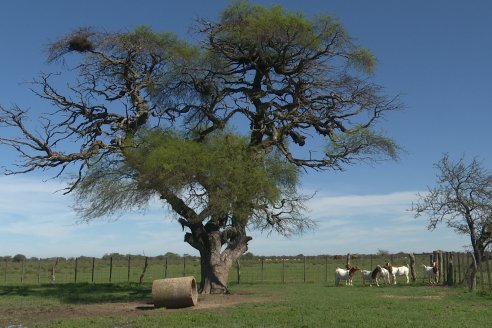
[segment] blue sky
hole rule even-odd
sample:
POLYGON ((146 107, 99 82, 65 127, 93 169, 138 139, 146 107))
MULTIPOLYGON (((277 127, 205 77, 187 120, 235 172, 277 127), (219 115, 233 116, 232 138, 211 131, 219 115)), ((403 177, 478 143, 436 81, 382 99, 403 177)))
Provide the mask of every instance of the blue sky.
MULTIPOLYGON (((278 3, 291 10, 302 11, 308 16, 325 13, 338 17, 351 35, 375 54, 378 60, 375 77, 389 95, 400 95, 405 110, 389 115, 379 126, 405 149, 399 161, 372 165, 362 164, 350 167, 344 172, 309 172, 303 179, 302 188, 307 192, 318 191, 309 204, 310 216, 318 222, 318 229, 289 239, 252 232, 254 238, 249 250, 260 255, 374 253, 381 249, 393 252, 423 252, 438 249, 462 251, 469 241, 443 225, 433 232, 427 231, 425 218, 415 219, 409 209, 418 194, 434 183, 436 172, 432 166, 446 152, 456 159, 463 155, 470 159, 475 156, 481 159, 486 167, 492 167, 490 148, 492 89, 492 42, 491 31, 492 3, 485 0, 428 1, 424 0, 404 1, 385 0, 285 1, 251 1, 267 5, 278 3)), ((112 252, 157 255, 167 252, 196 254, 193 248, 184 242, 181 228, 158 203, 152 204, 146 213, 129 213, 116 220, 101 220, 87 224, 78 224, 76 214, 71 210, 72 198, 54 192, 63 186, 63 180, 46 180, 46 171, 28 175, 0 177, 0 255, 22 254, 39 257, 60 256, 99 256, 112 252)), ((230 2, 185 0, 179 2, 140 0, 137 5, 129 1, 29 1, 3 1, 0 13, 0 86, 0 103, 5 106, 16 104, 36 112, 49 111, 49 106, 31 94, 27 83, 41 72, 58 71, 60 67, 46 64, 45 46, 60 36, 80 26, 89 26, 108 31, 128 31, 143 23, 159 31, 173 31, 184 38, 193 39, 188 30, 198 16, 213 19, 230 2)), ((0 166, 9 166, 15 159, 11 151, 0 147, 0 166)))

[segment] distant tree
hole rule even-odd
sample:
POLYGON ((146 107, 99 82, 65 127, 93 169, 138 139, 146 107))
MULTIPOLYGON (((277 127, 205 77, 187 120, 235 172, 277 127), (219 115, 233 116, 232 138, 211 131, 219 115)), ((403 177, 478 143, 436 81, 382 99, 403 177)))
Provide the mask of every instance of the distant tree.
POLYGON ((128 258, 124 255, 119 253, 108 253, 103 255, 102 259, 107 260, 111 258, 113 258, 113 260, 120 260, 128 258))
POLYGON ((241 256, 241 259, 246 260, 252 260, 256 257, 255 256, 254 254, 250 252, 247 252, 241 256))
POLYGON ((180 255, 175 253, 169 252, 168 252, 162 256, 165 258, 172 259, 180 259, 181 257, 180 255))
POLYGON ((419 194, 419 201, 411 207, 417 217, 424 215, 429 217, 429 230, 434 230, 439 223, 444 223, 458 233, 468 235, 470 239, 473 257, 473 261, 467 272, 465 280, 470 290, 476 289, 476 272, 483 262, 486 250, 492 243, 492 173, 484 168, 482 163, 474 158, 469 164, 462 158, 456 162, 449 159, 447 153, 435 166, 438 171, 436 187, 429 187, 427 194, 419 194))
POLYGON ((387 250, 382 249, 378 249, 377 254, 379 256, 389 256, 389 251, 387 250))
POLYGON ((17 255, 13 256, 12 261, 15 262, 22 262, 27 260, 25 259, 27 259, 25 255, 21 254, 15 254, 17 255))
POLYGON ((189 45, 169 33, 156 33, 143 26, 129 33, 110 33, 81 28, 61 38, 50 46, 48 61, 75 64, 79 71, 77 81, 66 88, 55 88, 58 75, 44 74, 36 82, 39 96, 53 105, 55 111, 41 117, 39 132, 26 123, 28 112, 16 106, 9 108, 0 106, 0 127, 16 129, 18 136, 10 132, 0 135, 0 143, 12 147, 22 160, 5 173, 14 174, 57 168, 56 176, 75 171, 75 177, 67 186, 67 192, 75 192, 83 219, 89 220, 121 210, 143 207, 155 195, 168 204, 185 230, 185 241, 201 253, 201 273, 200 292, 205 293, 226 293, 229 268, 248 248, 247 228, 270 229, 285 235, 301 232, 314 225, 304 212, 305 197, 296 192, 301 170, 342 170, 349 164, 397 157, 398 146, 374 128, 385 113, 398 109, 398 103, 384 95, 381 87, 370 80, 376 60, 368 50, 355 44, 338 21, 324 14, 309 20, 301 14, 287 12, 278 6, 267 8, 240 0, 226 8, 217 22, 202 21, 196 29, 202 38, 201 48, 189 45), (215 156, 205 156, 207 150, 212 150, 215 156))
POLYGON ((79 256, 78 259, 80 261, 87 261, 87 262, 92 260, 92 257, 88 256, 79 256))

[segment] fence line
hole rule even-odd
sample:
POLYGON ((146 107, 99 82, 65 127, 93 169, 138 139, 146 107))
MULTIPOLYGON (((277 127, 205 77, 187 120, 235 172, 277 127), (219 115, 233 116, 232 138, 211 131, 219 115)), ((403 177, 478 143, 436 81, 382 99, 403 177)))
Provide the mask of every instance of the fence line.
MULTIPOLYGON (((169 258, 147 258, 140 256, 122 256, 99 259, 95 258, 81 257, 73 259, 49 259, 27 260, 19 262, 4 260, 3 267, 3 279, 0 278, 0 285, 64 283, 105 283, 140 282, 141 276, 143 282, 151 282, 156 279, 193 275, 200 278, 200 260, 195 257, 169 258)), ((244 257, 230 270, 229 283, 333 283, 335 267, 345 267, 346 260, 344 256, 322 255, 318 256, 274 257, 244 257)), ((440 279, 440 284, 461 284, 471 260, 471 255, 463 253, 449 253, 443 252, 440 259, 441 268, 440 279), (452 271, 448 271, 450 262, 452 271)), ((351 255, 350 262, 366 270, 372 269, 377 265, 383 265, 389 261, 395 266, 405 265, 410 263, 408 254, 399 253, 388 255, 351 255)), ((477 273, 477 287, 492 290, 491 267, 489 262, 492 258, 489 254, 477 273)), ((415 267, 417 275, 417 283, 425 283, 422 271, 422 264, 429 265, 437 255, 432 253, 415 254, 415 267)), ((361 274, 356 274, 354 284, 361 284, 361 274)))

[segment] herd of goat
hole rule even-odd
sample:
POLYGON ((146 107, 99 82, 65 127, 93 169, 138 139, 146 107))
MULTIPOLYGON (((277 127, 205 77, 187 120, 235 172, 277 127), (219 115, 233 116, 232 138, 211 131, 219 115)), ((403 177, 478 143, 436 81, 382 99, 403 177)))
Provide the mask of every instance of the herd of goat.
MULTIPOLYGON (((385 284, 397 284, 396 277, 399 276, 405 276, 407 285, 409 282, 409 265, 397 267, 393 267, 389 262, 382 267, 378 264, 375 269, 371 271, 367 270, 362 270, 356 265, 354 266, 347 264, 345 269, 337 267, 335 273, 335 286, 339 286, 341 280, 345 281, 345 285, 351 286, 355 273, 360 270, 362 275, 363 285, 367 280, 371 287, 374 281, 379 288, 379 278, 382 278, 385 284)), ((439 269, 437 263, 434 261, 432 266, 427 266, 423 264, 424 279, 428 278, 430 284, 438 283, 439 275, 439 269)))

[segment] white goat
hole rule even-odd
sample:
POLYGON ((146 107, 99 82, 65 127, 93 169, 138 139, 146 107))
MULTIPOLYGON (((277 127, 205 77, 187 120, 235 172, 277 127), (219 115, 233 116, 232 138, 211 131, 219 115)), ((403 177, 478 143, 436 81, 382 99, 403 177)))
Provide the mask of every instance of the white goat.
POLYGON ((340 279, 341 280, 345 280, 345 285, 349 285, 352 286, 353 275, 354 275, 357 270, 359 270, 360 269, 356 266, 349 268, 348 270, 337 267, 335 273, 335 286, 339 286, 340 279))
POLYGON ((424 273, 424 279, 427 278, 429 279, 429 283, 433 284, 434 283, 438 283, 439 281, 439 277, 438 272, 439 274, 439 269, 436 262, 435 263, 434 261, 432 266, 427 266, 424 264, 422 264, 424 273))
POLYGON ((406 276, 406 282, 408 285, 409 281, 409 270, 408 265, 404 266, 397 267, 393 267, 389 262, 383 267, 388 270, 390 275, 393 277, 393 284, 397 285, 396 284, 396 276, 406 276))
POLYGON ((378 265, 373 271, 363 270, 361 270, 362 277, 363 281, 363 285, 365 285, 365 281, 368 280, 369 280, 370 284, 371 287, 373 279, 375 281, 377 286, 379 287, 378 277, 381 272, 382 268, 378 265))

